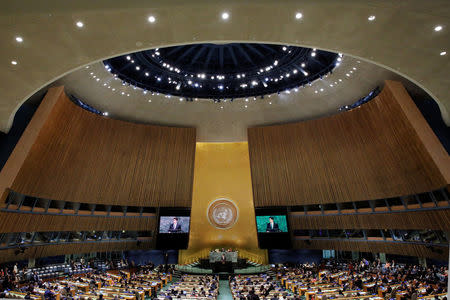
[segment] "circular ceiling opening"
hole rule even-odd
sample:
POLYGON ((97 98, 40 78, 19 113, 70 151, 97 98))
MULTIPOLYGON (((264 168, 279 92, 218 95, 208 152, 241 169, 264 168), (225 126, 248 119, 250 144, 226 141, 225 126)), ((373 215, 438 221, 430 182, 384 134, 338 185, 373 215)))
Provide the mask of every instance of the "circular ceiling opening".
POLYGON ((124 85, 130 85, 148 92, 184 97, 190 102, 195 98, 205 98, 217 101, 228 99, 263 96, 301 87, 329 74, 342 60, 342 55, 321 50, 284 45, 245 43, 236 43, 220 44, 204 43, 153 49, 129 54, 109 59, 104 61, 105 68, 122 81, 124 85))

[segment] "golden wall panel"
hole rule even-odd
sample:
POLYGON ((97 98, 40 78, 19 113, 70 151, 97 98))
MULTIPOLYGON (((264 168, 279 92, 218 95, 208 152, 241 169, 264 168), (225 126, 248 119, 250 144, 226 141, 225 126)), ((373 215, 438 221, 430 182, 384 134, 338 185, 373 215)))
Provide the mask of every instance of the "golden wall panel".
MULTIPOLYGON (((191 225, 189 245, 188 250, 181 251, 180 256, 181 263, 197 256, 201 256, 203 252, 208 253, 210 249, 218 247, 230 247, 250 250, 258 248, 255 215, 253 203, 249 160, 247 143, 197 143, 196 152, 191 217, 191 225), (235 224, 230 229, 222 229, 214 227, 209 221, 207 215, 207 210, 212 201, 219 198, 225 198, 234 202, 238 209, 238 218, 235 224)), ((260 249, 254 252, 263 253, 260 249)))

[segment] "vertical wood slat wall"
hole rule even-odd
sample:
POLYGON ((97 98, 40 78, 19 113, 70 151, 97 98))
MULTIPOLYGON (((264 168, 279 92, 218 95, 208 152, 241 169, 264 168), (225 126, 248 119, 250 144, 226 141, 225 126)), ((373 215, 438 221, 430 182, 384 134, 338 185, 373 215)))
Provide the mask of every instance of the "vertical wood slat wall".
POLYGON ((449 255, 449 248, 438 246, 428 247, 424 245, 388 242, 362 241, 343 241, 321 240, 313 240, 309 241, 301 240, 294 240, 293 244, 294 248, 301 249, 332 249, 346 251, 371 252, 376 253, 386 253, 410 256, 434 258, 442 261, 447 260, 449 255))
MULTIPOLYGON (((448 154, 438 149, 442 159, 439 164, 435 162, 411 123, 411 118, 406 117, 404 109, 405 102, 412 109, 417 109, 407 93, 397 93, 405 88, 399 83, 387 81, 384 89, 375 99, 353 110, 322 119, 282 125, 248 128, 248 137, 255 207, 314 204, 368 200, 425 192, 447 186, 448 182, 441 171, 450 167, 448 154), (402 99, 402 106, 396 98, 399 94, 409 99, 402 99)), ((422 125, 422 130, 437 140, 436 136, 428 126, 422 125)), ((443 147, 437 142, 432 147, 443 147)), ((423 118, 420 113, 415 117, 423 118)))
POLYGON ((156 233, 157 217, 117 217, 95 216, 74 216, 54 215, 8 212, 0 212, 0 233, 19 232, 40 232, 63 231, 123 231, 151 231, 156 233))
POLYGON ((136 241, 124 242, 112 242, 102 242, 62 244, 56 245, 51 245, 27 247, 24 253, 20 254, 15 254, 16 249, 0 250, 0 263, 11 261, 18 261, 30 258, 35 258, 60 255, 64 255, 76 253, 106 252, 109 251, 121 251, 137 249, 148 249, 152 246, 152 241, 143 241, 138 244, 136 241))
POLYGON ((119 205, 190 207, 191 203, 196 136, 196 128, 182 128, 136 124, 107 118, 90 113, 75 105, 65 95, 57 101, 39 133, 10 188, 23 194, 43 198, 76 202, 119 205))
POLYGON ((445 232, 450 230, 450 209, 441 209, 443 210, 421 211, 402 212, 390 213, 364 214, 354 214, 323 216, 301 216, 291 212, 288 217, 291 230, 300 229, 389 229, 402 230, 414 229, 412 230, 423 229, 440 230, 445 232))

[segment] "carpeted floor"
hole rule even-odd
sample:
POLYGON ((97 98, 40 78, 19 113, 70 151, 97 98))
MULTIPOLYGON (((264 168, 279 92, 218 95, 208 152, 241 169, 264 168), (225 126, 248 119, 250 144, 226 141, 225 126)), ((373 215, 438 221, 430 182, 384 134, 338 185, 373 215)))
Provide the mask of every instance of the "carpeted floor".
POLYGON ((231 291, 228 280, 220 280, 219 283, 219 294, 217 300, 232 300, 233 298, 231 292, 231 291))

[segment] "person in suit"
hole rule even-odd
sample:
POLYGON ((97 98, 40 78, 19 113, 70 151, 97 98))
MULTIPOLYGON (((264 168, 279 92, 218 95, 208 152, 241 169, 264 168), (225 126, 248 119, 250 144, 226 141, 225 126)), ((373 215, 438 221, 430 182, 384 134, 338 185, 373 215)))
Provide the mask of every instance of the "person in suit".
POLYGON ((267 223, 266 232, 279 232, 280 230, 278 224, 274 222, 274 221, 273 217, 269 217, 269 223, 267 223))
POLYGON ((177 233, 182 232, 181 226, 178 222, 178 218, 174 217, 176 218, 173 218, 173 222, 174 223, 170 224, 169 229, 168 228, 169 233, 177 233))

